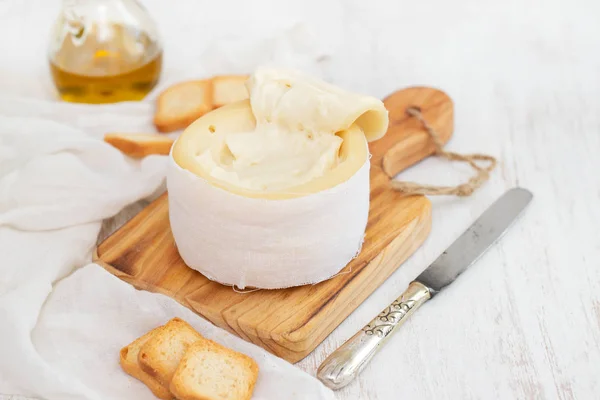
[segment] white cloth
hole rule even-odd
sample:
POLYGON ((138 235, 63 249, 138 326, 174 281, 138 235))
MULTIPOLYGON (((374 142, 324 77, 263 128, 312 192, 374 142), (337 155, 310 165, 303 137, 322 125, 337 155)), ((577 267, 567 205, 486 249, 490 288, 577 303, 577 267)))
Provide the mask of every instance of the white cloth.
POLYGON ((212 325, 166 296, 136 290, 90 262, 102 220, 114 215, 126 206, 138 200, 155 196, 165 188, 166 156, 150 156, 140 161, 129 159, 100 139, 102 134, 111 130, 140 131, 151 129, 152 102, 99 106, 77 105, 30 99, 0 97, 0 283, 0 395, 20 395, 46 399, 154 399, 143 384, 125 374, 118 365, 118 349, 152 328, 176 316, 186 319, 202 334, 254 358, 260 366, 259 380, 255 390, 255 399, 332 399, 334 394, 313 377, 281 359, 212 325))
POLYGON ((167 176, 169 195, 169 213, 172 232, 180 254, 187 265, 215 281, 241 288, 249 287, 276 289, 320 282, 333 277, 360 252, 368 219, 369 201, 369 178, 370 164, 368 159, 359 170, 346 181, 313 195, 283 200, 269 200, 243 197, 215 187, 203 179, 180 167, 174 160, 170 159, 167 176), (265 246, 270 246, 269 252, 265 252, 265 246), (323 232, 336 232, 324 236, 323 232))

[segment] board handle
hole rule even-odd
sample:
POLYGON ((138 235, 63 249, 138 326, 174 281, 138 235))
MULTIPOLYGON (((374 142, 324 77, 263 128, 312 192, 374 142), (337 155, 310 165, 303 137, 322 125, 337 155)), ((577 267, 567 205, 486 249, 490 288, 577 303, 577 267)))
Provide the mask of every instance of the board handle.
POLYGON ((440 140, 443 144, 447 143, 452 136, 454 125, 454 108, 452 100, 445 92, 431 87, 410 87, 392 93, 383 100, 385 106, 389 113, 389 126, 385 135, 380 139, 369 143, 369 148, 371 155, 371 165, 379 169, 391 178, 400 172, 426 158, 435 152, 435 147, 428 134, 424 131, 420 122, 406 113, 409 108, 416 108, 432 128, 438 133, 440 140))
POLYGON ((317 378, 329 388, 336 390, 348 385, 360 372, 372 358, 390 336, 394 332, 423 304, 433 296, 429 288, 416 281, 410 284, 406 291, 368 324, 326 358, 320 366, 317 372, 317 378))

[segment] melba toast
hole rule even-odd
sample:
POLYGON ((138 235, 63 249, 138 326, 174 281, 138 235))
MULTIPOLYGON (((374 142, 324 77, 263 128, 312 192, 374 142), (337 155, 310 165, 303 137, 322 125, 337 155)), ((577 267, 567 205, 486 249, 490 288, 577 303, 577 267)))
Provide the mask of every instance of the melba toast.
POLYGON ((173 318, 156 332, 142 347, 139 354, 138 359, 140 365, 143 370, 162 384, 168 386, 175 371, 188 346, 199 340, 205 339, 186 322, 178 318, 173 318))
POLYGON ((212 100, 214 108, 218 108, 228 104, 247 99, 249 96, 247 88, 245 84, 249 76, 247 75, 225 75, 214 77, 212 81, 213 85, 213 98, 212 100))
POLYGON ((210 340, 203 340, 195 343, 189 347, 177 369, 170 384, 170 391, 180 400, 250 400, 258 377, 258 366, 253 359, 243 354, 236 352, 210 340))
POLYGON ((174 140, 167 136, 159 134, 137 133, 109 133, 104 136, 104 141, 110 144, 114 147, 118 149, 123 153, 132 157, 139 158, 154 154, 164 155, 168 155, 174 140))
POLYGON ((171 86, 162 92, 158 97, 154 119, 154 124, 159 132, 169 132, 184 129, 198 118, 213 109, 242 100, 247 99, 249 95, 245 83, 248 78, 248 75, 223 75, 216 76, 211 79, 184 81, 171 86))
POLYGON ((157 107, 153 122, 158 131, 163 132, 171 132, 185 128, 198 118, 213 109, 212 98, 212 84, 211 80, 198 80, 196 81, 187 81, 176 84, 168 88, 160 94, 157 100, 157 107))
POLYGON ((178 318, 173 318, 164 325, 154 329, 120 350, 120 364, 125 372, 141 381, 159 398, 165 400, 249 400, 252 396, 258 373, 258 366, 252 358, 204 338, 186 322, 178 318))
POLYGON ((160 327, 149 332, 137 339, 127 346, 123 347, 120 352, 120 365, 125 372, 144 383, 152 392, 157 397, 164 400, 171 400, 173 397, 168 388, 162 385, 153 377, 142 370, 138 362, 138 356, 141 348, 160 328, 160 327))

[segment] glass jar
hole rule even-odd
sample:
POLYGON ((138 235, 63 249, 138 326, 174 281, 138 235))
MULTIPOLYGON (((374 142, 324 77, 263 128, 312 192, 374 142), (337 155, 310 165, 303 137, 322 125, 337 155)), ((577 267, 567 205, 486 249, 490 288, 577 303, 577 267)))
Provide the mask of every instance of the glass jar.
POLYGON ((51 34, 48 57, 52 78, 59 95, 64 101, 88 103, 107 103, 140 100, 158 83, 162 67, 162 49, 159 38, 157 26, 145 9, 135 0, 63 0, 62 9, 51 34))

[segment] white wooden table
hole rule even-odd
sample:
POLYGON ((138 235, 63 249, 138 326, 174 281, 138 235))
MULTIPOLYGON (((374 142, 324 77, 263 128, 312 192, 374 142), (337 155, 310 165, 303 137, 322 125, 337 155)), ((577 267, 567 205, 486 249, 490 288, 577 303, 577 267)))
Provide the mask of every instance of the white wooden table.
MULTIPOLYGON (((515 185, 530 189, 536 197, 524 215, 501 241, 444 293, 420 310, 390 341, 353 384, 338 392, 339 399, 592 399, 600 397, 600 29, 600 4, 596 0, 560 1, 555 0, 357 1, 228 1, 214 2, 141 0, 160 23, 166 50, 165 78, 175 79, 197 68, 198 74, 236 72, 234 57, 247 57, 246 66, 262 60, 252 60, 251 43, 299 23, 317 33, 317 40, 304 46, 321 48, 307 57, 327 79, 348 88, 382 97, 396 89, 417 84, 443 88, 455 101, 455 135, 448 147, 456 151, 493 153, 501 161, 490 182, 469 198, 433 198, 433 230, 426 244, 298 366, 313 374, 321 361, 397 296, 409 282, 460 234, 498 196, 515 185), (243 39, 226 70, 217 70, 204 52, 218 37, 234 44, 242 34, 243 39)), ((46 36, 58 2, 0 0, 1 39, 0 90, 30 96, 52 96, 45 61, 46 36), (30 24, 11 24, 10 15, 26 15, 30 24)), ((454 183, 469 176, 469 169, 429 159, 398 178, 437 183, 454 183)), ((138 204, 105 224, 108 230, 140 209, 138 204)))

